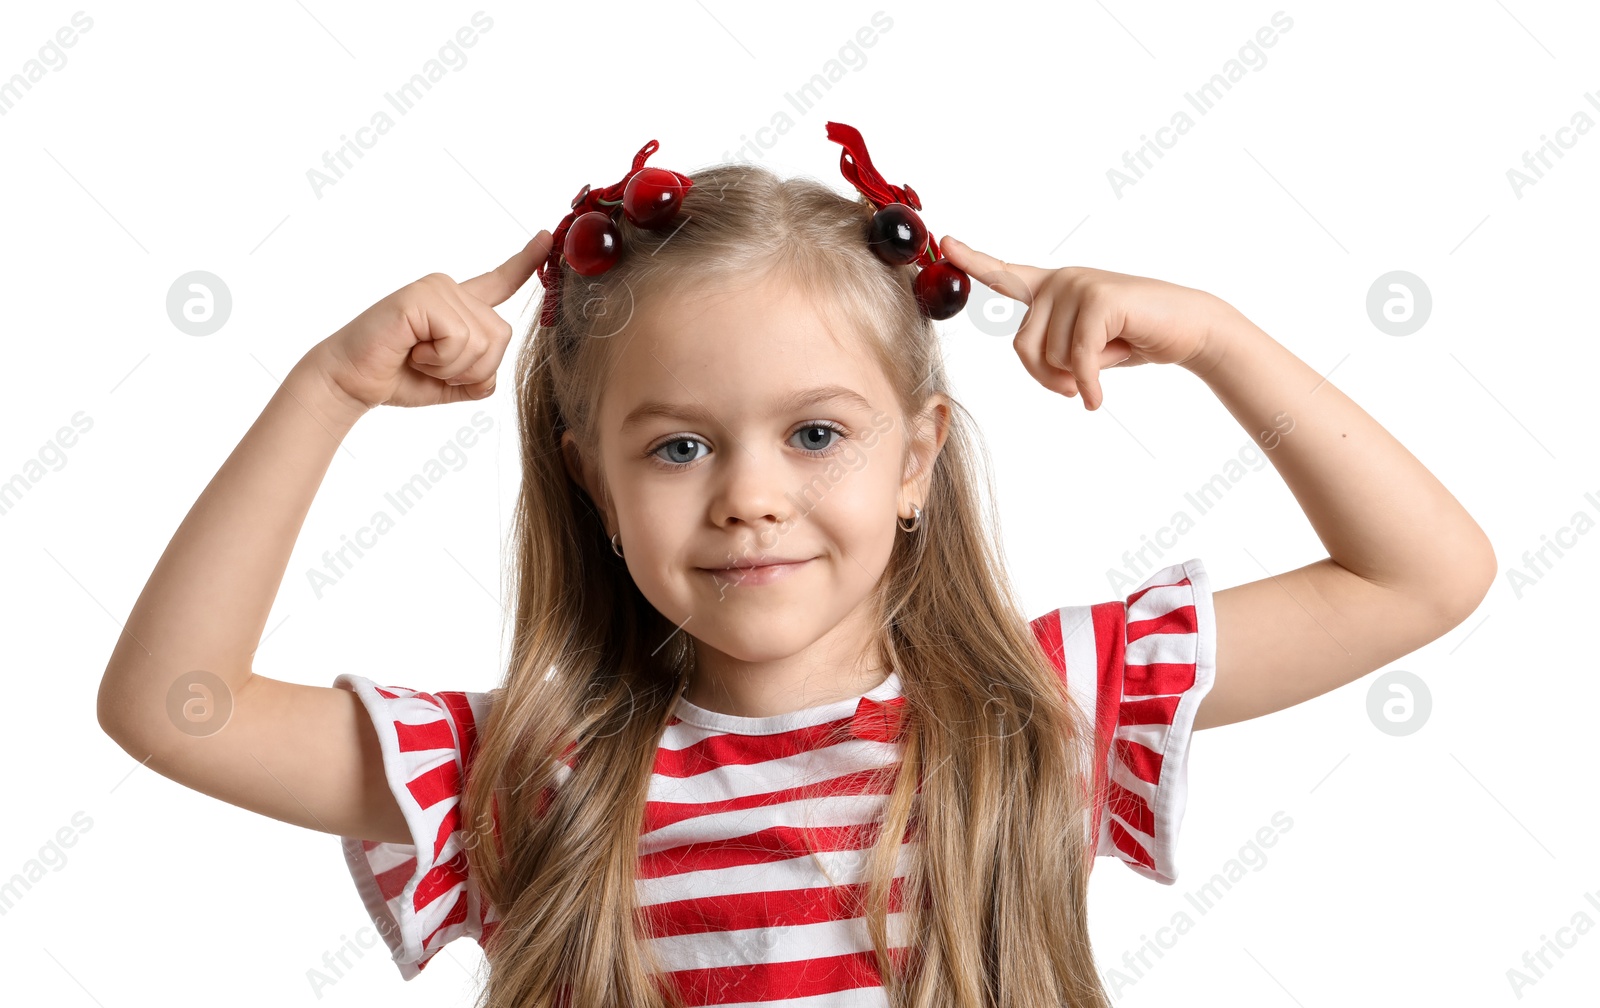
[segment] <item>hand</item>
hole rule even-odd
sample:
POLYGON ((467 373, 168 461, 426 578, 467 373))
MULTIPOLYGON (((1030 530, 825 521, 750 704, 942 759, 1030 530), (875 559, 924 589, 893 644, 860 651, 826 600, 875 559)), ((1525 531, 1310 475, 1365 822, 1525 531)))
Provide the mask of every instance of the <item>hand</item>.
POLYGON ((1232 306, 1206 292, 1154 279, 1082 267, 1047 269, 1004 262, 971 248, 947 235, 939 243, 946 257, 975 280, 1029 306, 1012 344, 1029 373, 1046 388, 1070 397, 1082 390, 1085 408, 1094 410, 1104 402, 1098 374, 1104 368, 1151 363, 1204 364, 1209 335, 1232 306))
POLYGON ((350 398, 352 407, 360 411, 381 404, 411 407, 485 398, 493 392, 498 368, 513 330, 493 309, 519 290, 549 253, 553 236, 543 229, 518 252, 492 271, 458 283, 442 272, 427 275, 385 296, 312 350, 332 387, 350 398))

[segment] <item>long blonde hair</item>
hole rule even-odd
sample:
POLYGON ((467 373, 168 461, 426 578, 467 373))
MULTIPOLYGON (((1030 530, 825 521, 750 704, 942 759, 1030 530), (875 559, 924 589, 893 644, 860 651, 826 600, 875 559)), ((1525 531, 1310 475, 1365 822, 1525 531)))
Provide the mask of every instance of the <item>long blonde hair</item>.
POLYGON ((781 276, 846 313, 865 338, 896 394, 902 418, 917 418, 934 391, 954 404, 947 439, 934 465, 921 531, 899 535, 875 594, 883 652, 901 675, 903 748, 877 841, 864 864, 862 912, 890 1004, 908 1008, 1064 1005, 1109 1008, 1094 965, 1086 924, 1089 725, 1030 629, 1004 574, 987 476, 980 491, 976 430, 949 392, 934 324, 920 313, 910 288, 915 266, 887 266, 867 246, 871 204, 846 198, 813 178, 782 179, 762 166, 726 163, 694 173, 675 229, 647 231, 620 220, 624 255, 607 273, 586 279, 564 265, 558 319, 550 328, 535 323, 517 353, 515 386, 523 477, 513 519, 515 621, 510 665, 479 735, 463 806, 469 866, 501 921, 484 943, 490 973, 479 1003, 484 1008, 622 1005, 661 1008, 677 1003, 645 941, 634 887, 639 837, 657 745, 695 661, 695 640, 654 610, 611 549, 600 516, 562 463, 561 436, 569 429, 587 460, 598 452, 593 406, 634 307, 701 283, 781 276), (903 884, 910 957, 888 953, 888 900, 901 841, 916 839, 903 884))

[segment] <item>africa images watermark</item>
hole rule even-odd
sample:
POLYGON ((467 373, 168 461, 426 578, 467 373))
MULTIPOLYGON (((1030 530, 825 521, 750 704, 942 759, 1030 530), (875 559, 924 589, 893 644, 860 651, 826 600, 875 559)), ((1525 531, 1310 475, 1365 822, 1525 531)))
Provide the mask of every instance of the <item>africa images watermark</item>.
POLYGON ((60 872, 67 865, 68 855, 64 849, 74 846, 82 834, 94 827, 94 821, 82 810, 78 810, 68 819, 72 826, 63 826, 38 848, 36 855, 26 860, 21 871, 0 883, 0 916, 6 915, 37 884, 46 877, 46 872, 60 872))
MULTIPOLYGON (((1555 165, 1549 155, 1559 159, 1565 156, 1564 151, 1572 149, 1580 137, 1591 131, 1595 124, 1594 119, 1581 107, 1572 114, 1568 125, 1556 129, 1554 139, 1547 134, 1541 134, 1542 144, 1533 150, 1524 152, 1521 169, 1514 167, 1507 169, 1506 176, 1516 198, 1522 199, 1526 188, 1537 184, 1555 165)), ((1595 109, 1600 110, 1600 94, 1586 91, 1582 97, 1595 109)))
MULTIPOLYGON (((1260 873, 1268 864, 1266 849, 1275 846, 1279 839, 1293 827, 1294 822, 1285 811, 1279 810, 1270 817, 1271 826, 1262 826, 1247 843, 1214 874, 1201 885, 1185 894, 1185 901, 1201 916, 1207 915, 1239 883, 1251 873, 1260 873)), ((1167 924, 1156 929, 1154 936, 1142 934, 1140 946, 1124 953, 1119 965, 1100 970, 1102 983, 1108 993, 1115 997, 1147 975, 1161 958, 1176 945, 1178 939, 1196 926, 1196 920, 1187 910, 1179 909, 1167 924)))
MULTIPOLYGON (((394 89, 383 94, 384 101, 400 116, 408 114, 434 86, 450 72, 462 69, 468 62, 464 49, 476 45, 480 35, 492 29, 495 22, 480 9, 470 17, 470 26, 463 26, 438 49, 437 56, 424 62, 420 71, 394 89)), ((358 160, 395 126, 396 120, 381 106, 369 116, 369 124, 356 129, 354 138, 341 133, 341 145, 323 154, 321 169, 315 167, 307 169, 306 176, 315 197, 320 200, 325 189, 337 184, 354 165, 353 157, 358 160)))
MULTIPOLYGON (((1555 938, 1547 934, 1540 934, 1540 944, 1534 949, 1525 951, 1518 965, 1506 969, 1506 978, 1517 1000, 1522 1000, 1527 988, 1533 986, 1553 968, 1552 955, 1557 962, 1565 956, 1565 950, 1571 950, 1583 936, 1596 929, 1596 921, 1580 906, 1572 915, 1569 923, 1555 929, 1555 938)), ((1585 902, 1600 914, 1600 889, 1581 893, 1585 902)))
POLYGON ((0 81, 0 116, 9 115, 26 94, 51 71, 59 71, 67 65, 68 58, 63 49, 76 45, 81 34, 86 34, 94 25, 94 21, 79 9, 71 16, 69 26, 60 27, 39 49, 36 56, 25 60, 20 71, 0 81))
MULTIPOLYGON (((1107 569, 1108 582, 1113 591, 1125 593, 1134 589, 1144 577, 1159 569, 1159 561, 1178 543, 1178 538, 1196 527, 1196 518, 1181 507, 1153 536, 1141 535, 1143 545, 1136 551, 1125 551, 1122 558, 1124 569, 1107 569), (1154 559, 1147 558, 1146 554, 1153 551, 1154 559)), ((1184 497, 1200 516, 1204 516, 1249 474, 1265 468, 1269 461, 1268 457, 1258 452, 1253 442, 1246 442, 1239 450, 1236 458, 1228 458, 1219 471, 1193 491, 1185 492, 1184 497)), ((1263 448, 1269 451, 1277 447, 1283 438, 1294 429, 1295 421, 1286 411, 1280 411, 1272 417, 1273 427, 1257 434, 1263 448)))
MULTIPOLYGON (((887 411, 879 410, 872 414, 872 427, 845 441, 840 451, 830 458, 824 471, 814 476, 795 490, 786 491, 784 496, 793 506, 793 513, 783 523, 757 532, 755 543, 747 544, 742 556, 727 553, 730 567, 742 559, 749 561, 754 550, 764 554, 771 550, 782 537, 794 528, 799 518, 806 516, 820 504, 824 497, 848 475, 864 469, 869 454, 895 425, 887 411)), ((719 579, 719 601, 725 598, 727 588, 737 583, 736 579, 719 579)))
POLYGON ((9 514, 48 473, 61 471, 68 463, 67 451, 78 443, 79 436, 93 429, 94 419, 80 409, 71 416, 71 426, 61 426, 50 439, 46 440, 33 457, 27 459, 22 463, 19 471, 0 483, 0 517, 9 514))
POLYGON ((364 956, 368 950, 385 948, 384 935, 376 928, 368 924, 359 929, 354 936, 340 935, 341 945, 334 949, 323 952, 321 967, 309 967, 306 972, 306 979, 316 999, 321 1000, 329 989, 345 977, 364 956))
MULTIPOLYGON (((1541 581, 1555 566, 1555 562, 1565 556, 1565 551, 1575 548, 1579 542, 1579 537, 1596 527, 1596 518, 1581 508, 1573 513, 1568 523, 1555 530, 1553 534, 1541 534, 1542 545, 1537 551, 1525 550, 1522 554, 1523 568, 1508 567, 1504 576, 1516 600, 1521 600, 1527 589, 1541 581)), ((1594 492, 1586 492, 1583 497, 1594 509, 1596 514, 1600 514, 1600 500, 1594 492)))
MULTIPOLYGON (((401 517, 407 514, 451 472, 459 472, 468 462, 466 451, 478 443, 480 431, 484 433, 493 428, 494 420, 480 409, 472 415, 472 427, 464 426, 438 450, 436 457, 428 459, 417 473, 394 490, 385 493, 384 498, 401 517)), ((337 549, 322 552, 323 568, 306 568, 306 580, 316 599, 320 600, 327 588, 339 582, 353 568, 355 563, 378 544, 378 538, 396 528, 397 520, 381 507, 352 535, 341 534, 342 545, 337 549)))
MULTIPOLYGON (((868 25, 861 26, 839 49, 837 55, 826 60, 819 71, 792 91, 784 93, 783 100, 801 116, 805 115, 837 84, 852 72, 861 70, 869 60, 863 49, 876 45, 880 37, 893 27, 894 21, 883 10, 872 13, 868 25)), ((734 150, 724 151, 723 160, 729 162, 739 159, 747 162, 776 146, 780 138, 791 131, 797 123, 782 106, 770 116, 769 123, 752 131, 754 135, 740 134, 741 146, 734 150)))
MULTIPOLYGON (((1208 114, 1235 84, 1247 76, 1247 71, 1260 71, 1268 62, 1264 49, 1276 45, 1280 34, 1286 34, 1294 25, 1293 20, 1280 9, 1239 48, 1237 56, 1226 60, 1219 71, 1191 92, 1184 92, 1183 99, 1202 116, 1208 114)), ((1154 165, 1151 156, 1159 159, 1195 126, 1195 120, 1180 106, 1170 117, 1169 124, 1155 130, 1155 139, 1141 133, 1141 145, 1123 155, 1121 166, 1107 168, 1106 175, 1115 196, 1120 200, 1124 190, 1140 181, 1154 165)))

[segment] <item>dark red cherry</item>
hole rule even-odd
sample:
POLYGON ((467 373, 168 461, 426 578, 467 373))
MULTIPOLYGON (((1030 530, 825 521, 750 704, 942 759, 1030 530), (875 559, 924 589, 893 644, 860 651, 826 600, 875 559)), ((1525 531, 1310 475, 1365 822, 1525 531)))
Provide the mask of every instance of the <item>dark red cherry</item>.
POLYGON ((608 214, 598 211, 590 211, 580 215, 573 220, 565 237, 563 251, 566 260, 579 275, 594 276, 603 273, 612 267, 620 256, 622 247, 618 230, 608 214))
POLYGON ((904 203, 890 203, 879 209, 872 217, 869 235, 869 245, 880 258, 891 265, 905 265, 915 261, 927 246, 927 229, 916 212, 904 203))
POLYGON ((943 259, 920 270, 914 282, 914 293, 924 313, 934 320, 942 320, 952 317, 963 309, 967 301, 970 289, 969 276, 947 259, 943 259))
POLYGON ((622 208, 629 221, 642 228, 656 230, 665 227, 676 214, 681 204, 686 188, 673 172, 662 168, 649 167, 641 170, 630 178, 624 190, 622 208))

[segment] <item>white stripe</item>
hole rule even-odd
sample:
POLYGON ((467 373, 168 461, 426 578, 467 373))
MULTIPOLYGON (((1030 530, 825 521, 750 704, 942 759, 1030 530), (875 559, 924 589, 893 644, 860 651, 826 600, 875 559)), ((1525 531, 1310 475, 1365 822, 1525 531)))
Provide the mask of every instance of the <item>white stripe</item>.
POLYGON ((1141 797, 1153 812, 1159 788, 1158 783, 1147 782, 1137 776, 1120 761, 1114 760, 1110 776, 1111 780, 1131 792, 1141 797))
MULTIPOLYGON (((789 859, 686 872, 653 879, 637 878, 635 886, 640 906, 646 906, 691 899, 704 899, 736 894, 764 893, 852 884, 860 881, 872 855, 868 850, 824 851, 789 859)), ((918 840, 903 841, 896 855, 895 877, 902 877, 908 871, 910 850, 918 845, 918 840)))
POLYGON ((1198 638, 1196 633, 1146 634, 1126 644, 1125 664, 1132 666, 1156 664, 1169 664, 1190 665, 1194 663, 1198 638))
POLYGON ((1153 853, 1155 849, 1155 837, 1145 833, 1133 826, 1128 821, 1117 815, 1108 808, 1106 816, 1108 820, 1115 820, 1143 848, 1147 855, 1152 855, 1150 859, 1154 861, 1153 853))
POLYGON ((880 986, 875 986, 837 991, 811 997, 786 999, 779 1002, 770 1001, 730 1003, 716 1006, 718 1008, 772 1008, 776 1004, 780 1004, 785 1008, 888 1008, 886 990, 880 986))
MULTIPOLYGON (((873 947, 864 918, 845 919, 804 924, 689 934, 647 939, 669 972, 690 969, 708 969, 811 960, 871 951, 873 947)), ((909 942, 907 914, 897 911, 886 916, 889 948, 905 948, 909 942)), ((793 1002, 781 1001, 786 1008, 793 1002)))
POLYGON ((1059 616, 1066 678, 1069 694, 1077 703, 1091 725, 1095 723, 1099 676, 1099 665, 1091 609, 1085 605, 1061 608, 1059 616))
POLYGON ((1118 725, 1114 737, 1139 743, 1159 755, 1164 755, 1170 725, 1161 722, 1142 725, 1118 725))
POLYGON ((692 842, 705 843, 738 838, 776 826, 816 829, 869 824, 880 816, 889 796, 885 794, 847 794, 843 795, 821 795, 752 808, 736 809, 691 816, 643 835, 640 839, 640 855, 651 854, 692 842))
POLYGON ((650 783, 650 801, 702 804, 763 795, 809 785, 815 786, 848 774, 893 766, 900 759, 897 744, 852 737, 835 745, 755 763, 719 765, 689 777, 653 774, 650 783))
MULTIPOLYGON (((1127 607, 1129 622, 1135 622, 1156 618, 1191 604, 1193 597, 1192 586, 1177 584, 1163 584, 1151 588, 1142 596, 1127 607)), ((1175 571, 1171 579, 1178 582, 1184 579, 1182 567, 1168 569, 1175 571)))

